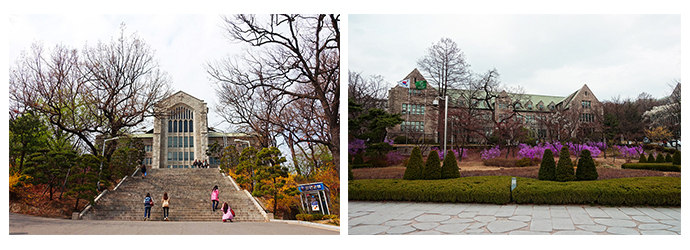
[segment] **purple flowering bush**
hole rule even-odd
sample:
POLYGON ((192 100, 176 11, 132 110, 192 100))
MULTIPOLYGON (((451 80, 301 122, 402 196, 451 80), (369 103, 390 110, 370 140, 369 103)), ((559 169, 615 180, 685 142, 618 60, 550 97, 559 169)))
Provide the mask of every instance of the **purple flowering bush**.
MULTIPOLYGON (((455 153, 456 157, 456 159, 460 158, 456 156, 460 156, 459 155, 461 151, 462 153, 462 158, 466 158, 469 156, 467 155, 468 149, 459 148, 455 148, 457 149, 447 150, 455 153)), ((432 147, 431 150, 435 150, 438 152, 439 156, 440 159, 443 160, 445 155, 445 152, 437 147, 432 147)))
POLYGON ((625 158, 628 163, 630 160, 639 158, 640 154, 644 154, 644 151, 642 145, 632 146, 617 146, 617 145, 612 147, 619 153, 621 157, 625 158))
POLYGON ((388 166, 393 166, 403 162, 405 158, 400 152, 396 151, 391 151, 386 155, 387 163, 388 161, 388 166))
POLYGON ((359 153, 364 151, 366 148, 365 141, 360 139, 355 139, 351 141, 349 141, 348 146, 348 153, 352 155, 355 155, 359 153))
POLYGON ((563 145, 559 142, 555 142, 551 143, 540 143, 535 146, 530 146, 526 144, 521 144, 517 147, 519 148, 518 155, 520 159, 524 158, 528 158, 533 161, 541 159, 546 149, 549 149, 553 152, 560 152, 563 146, 567 146, 571 155, 577 156, 584 150, 588 150, 591 152, 591 156, 594 158, 598 157, 601 153, 601 148, 606 148, 605 143, 604 146, 593 143, 581 144, 567 143, 563 145))
POLYGON ((485 160, 496 158, 499 156, 501 152, 499 147, 497 144, 495 147, 487 150, 486 149, 481 152, 480 154, 482 159, 485 160))

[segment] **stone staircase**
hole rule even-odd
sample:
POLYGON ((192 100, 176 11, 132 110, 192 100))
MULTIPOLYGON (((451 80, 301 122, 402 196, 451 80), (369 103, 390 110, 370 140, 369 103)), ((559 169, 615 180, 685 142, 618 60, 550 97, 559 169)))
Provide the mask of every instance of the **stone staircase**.
POLYGON ((150 220, 163 221, 162 197, 164 192, 167 192, 170 199, 169 220, 174 221, 221 221, 222 213, 220 209, 225 201, 236 213, 235 221, 267 221, 260 211, 254 204, 253 198, 248 197, 245 192, 236 190, 229 179, 221 174, 217 168, 189 168, 187 169, 150 169, 146 178, 142 179, 139 173, 133 177, 127 177, 115 191, 108 191, 83 215, 81 219, 104 220, 143 220, 144 210, 144 200, 146 193, 150 193, 154 203, 151 212, 150 220), (212 211, 210 198, 212 189, 217 184, 219 188, 219 209, 214 212, 212 211))

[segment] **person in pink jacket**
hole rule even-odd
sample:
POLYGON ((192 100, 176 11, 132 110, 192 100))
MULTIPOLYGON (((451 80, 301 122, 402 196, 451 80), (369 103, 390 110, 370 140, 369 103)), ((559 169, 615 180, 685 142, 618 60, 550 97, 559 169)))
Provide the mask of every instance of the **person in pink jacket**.
POLYGON ((213 188, 211 196, 212 204, 212 208, 213 212, 215 212, 219 203, 219 194, 218 187, 217 185, 213 188))
POLYGON ((229 220, 231 223, 234 216, 233 211, 229 206, 227 203, 224 203, 221 210, 223 211, 222 221, 225 222, 229 220))

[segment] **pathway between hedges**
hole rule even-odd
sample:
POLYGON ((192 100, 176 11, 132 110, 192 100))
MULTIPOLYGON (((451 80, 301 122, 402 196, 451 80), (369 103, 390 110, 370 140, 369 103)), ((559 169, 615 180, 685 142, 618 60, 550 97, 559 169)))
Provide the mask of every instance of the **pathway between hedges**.
POLYGON ((359 201, 348 201, 348 235, 380 235, 425 234, 433 235, 450 234, 498 234, 521 235, 559 234, 572 235, 607 235, 612 234, 621 235, 679 235, 681 230, 681 207, 604 207, 585 205, 539 205, 511 204, 507 205, 460 203, 379 202, 359 201))

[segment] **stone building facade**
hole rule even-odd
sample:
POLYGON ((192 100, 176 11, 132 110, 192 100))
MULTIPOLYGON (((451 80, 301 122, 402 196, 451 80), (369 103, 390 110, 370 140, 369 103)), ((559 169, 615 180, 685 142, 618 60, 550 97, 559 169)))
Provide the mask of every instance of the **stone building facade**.
POLYGON ((208 108, 205 102, 182 91, 180 91, 154 105, 154 120, 153 129, 144 134, 136 134, 132 136, 142 140, 146 154, 143 164, 151 168, 192 168, 195 160, 207 161, 212 166, 218 166, 218 159, 212 158, 206 155, 206 149, 216 141, 219 145, 235 145, 239 151, 250 145, 256 147, 259 141, 253 136, 248 134, 220 132, 208 127, 208 108), (235 139, 241 140, 236 143, 235 139))
MULTIPOLYGON (((522 126, 531 130, 536 138, 543 140, 555 140, 554 129, 549 127, 545 121, 556 115, 565 113, 569 114, 565 121, 571 126, 581 126, 594 123, 603 118, 603 106, 586 84, 566 97, 558 96, 527 94, 513 95, 504 91, 498 94, 498 98, 494 98, 488 106, 484 103, 472 103, 476 107, 473 116, 482 118, 477 120, 478 126, 482 126, 486 136, 475 136, 470 139, 470 143, 486 143, 485 137, 489 136, 496 129, 493 121, 500 121, 506 119, 515 119, 520 122, 522 126)), ((441 141, 443 135, 438 122, 443 123, 442 111, 445 107, 445 100, 438 98, 439 92, 430 86, 423 90, 397 86, 389 89, 388 100, 388 113, 400 113, 405 121, 389 130, 388 137, 392 139, 402 135, 406 137, 407 142, 411 143, 426 140, 437 142, 441 141)), ((460 117, 453 117, 453 109, 458 109, 469 103, 464 99, 470 95, 468 90, 456 89, 447 89, 449 116, 448 143, 452 143, 453 126, 452 122, 460 117)), ((413 82, 425 80, 421 73, 416 69, 403 78, 413 82)))

